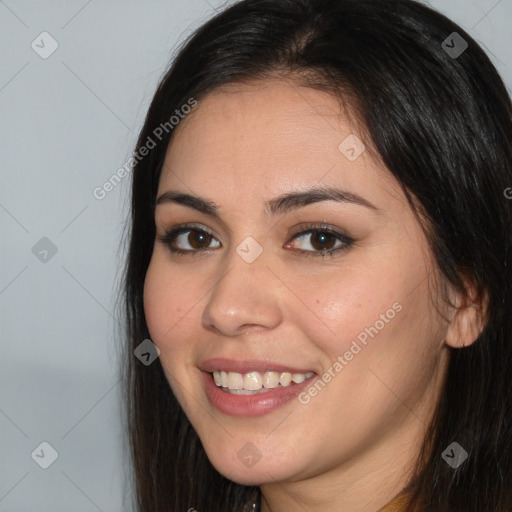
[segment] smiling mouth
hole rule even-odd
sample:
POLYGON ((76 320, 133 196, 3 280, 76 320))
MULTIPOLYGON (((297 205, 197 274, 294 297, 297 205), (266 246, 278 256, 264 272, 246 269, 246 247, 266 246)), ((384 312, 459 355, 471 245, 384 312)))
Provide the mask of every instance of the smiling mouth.
POLYGON ((210 373, 217 387, 224 392, 235 395, 250 395, 266 393, 276 389, 292 387, 309 379, 315 375, 313 372, 303 373, 278 372, 274 371, 259 372, 255 371, 242 374, 237 372, 215 371, 210 373))

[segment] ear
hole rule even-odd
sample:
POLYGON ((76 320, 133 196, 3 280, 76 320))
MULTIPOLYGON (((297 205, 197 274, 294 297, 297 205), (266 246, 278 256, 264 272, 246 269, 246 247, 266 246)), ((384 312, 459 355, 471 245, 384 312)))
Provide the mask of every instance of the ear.
POLYGON ((484 328, 488 304, 488 295, 485 290, 479 298, 475 284, 467 276, 462 276, 467 294, 466 296, 450 287, 449 297, 454 305, 452 319, 448 327, 445 339, 445 343, 449 346, 455 348, 460 348, 467 347, 474 343, 484 328))

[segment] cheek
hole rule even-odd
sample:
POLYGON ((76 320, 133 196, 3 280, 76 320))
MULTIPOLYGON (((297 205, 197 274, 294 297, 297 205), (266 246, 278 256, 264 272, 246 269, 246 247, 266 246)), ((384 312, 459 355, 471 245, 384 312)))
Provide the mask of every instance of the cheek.
POLYGON ((311 334, 311 340, 317 339, 320 334, 327 344, 329 352, 334 358, 349 350, 353 340, 359 340, 364 344, 365 339, 369 336, 366 330, 378 322, 377 328, 383 328, 382 314, 387 321, 395 317, 396 312, 393 306, 400 294, 395 286, 386 286, 384 281, 377 287, 374 274, 368 275, 360 270, 351 274, 359 276, 349 278, 342 276, 336 279, 329 279, 320 289, 322 294, 317 293, 310 312, 302 317, 302 323, 306 322, 309 326, 308 330, 311 334))
POLYGON ((170 335, 174 325, 182 316, 182 296, 178 297, 176 290, 178 287, 175 281, 171 280, 168 275, 164 272, 158 260, 152 259, 148 268, 145 279, 143 299, 146 322, 153 342, 160 347, 170 335))
MULTIPOLYGON (((395 372, 407 379, 407 372, 420 377, 428 370, 434 356, 430 334, 433 320, 428 313, 428 288, 425 277, 410 264, 410 271, 401 273, 399 269, 406 268, 404 264, 393 267, 383 265, 379 267, 377 263, 366 269, 352 269, 315 287, 309 287, 317 292, 307 303, 309 311, 301 310, 303 315, 297 315, 295 320, 307 334, 307 338, 320 349, 326 369, 331 368, 332 373, 338 375, 343 374, 343 386, 360 385, 365 388, 376 379, 370 369, 378 368, 389 381, 396 381, 395 372)), ((301 289, 302 296, 307 297, 307 292, 301 289)), ((338 378, 338 386, 342 384, 338 378)))

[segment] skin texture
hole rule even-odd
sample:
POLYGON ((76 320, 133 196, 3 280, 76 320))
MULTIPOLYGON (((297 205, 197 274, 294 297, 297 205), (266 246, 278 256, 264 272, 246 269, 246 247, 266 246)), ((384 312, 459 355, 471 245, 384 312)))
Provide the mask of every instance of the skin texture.
POLYGON ((342 115, 338 101, 329 94, 276 79, 252 84, 226 86, 209 94, 178 127, 168 148, 157 196, 170 189, 204 197, 218 205, 221 221, 183 205, 166 203, 156 206, 157 238, 146 278, 144 296, 145 313, 152 340, 160 350, 160 360, 171 387, 198 434, 213 465, 223 475, 242 484, 261 486, 264 512, 329 511, 373 512, 387 503, 405 486, 439 395, 449 356, 448 346, 470 345, 478 332, 475 312, 449 291, 459 309, 445 307, 435 290, 439 313, 429 299, 436 268, 418 222, 393 176, 366 151, 352 162, 337 147, 350 133, 363 138, 355 122, 342 115), (266 360, 300 368, 311 368, 321 376, 345 353, 360 333, 373 325, 397 302, 401 308, 354 356, 307 405, 295 399, 263 417, 245 418, 226 415, 215 408, 205 395, 198 363, 213 357, 266 360), (265 214, 264 202, 285 193, 322 185, 340 187, 364 197, 380 210, 376 211, 360 205, 330 201, 317 202, 274 217, 265 214), (342 243, 330 237, 319 246, 314 233, 296 237, 308 224, 324 224, 355 239, 352 245, 331 257, 305 256, 342 243), (173 254, 160 239, 170 227, 193 222, 215 235, 198 242, 194 232, 182 234, 173 245, 197 253, 173 254), (250 265, 236 253, 237 246, 250 235, 262 246, 263 253, 250 265), (249 441, 261 452, 261 459, 251 467, 244 466, 236 454, 249 441))

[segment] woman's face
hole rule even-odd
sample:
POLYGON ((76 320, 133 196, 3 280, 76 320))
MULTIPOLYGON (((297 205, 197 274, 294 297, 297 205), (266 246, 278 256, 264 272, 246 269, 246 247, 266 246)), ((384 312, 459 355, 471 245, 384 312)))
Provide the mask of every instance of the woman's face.
POLYGON ((442 344, 448 325, 429 303, 429 283, 434 267, 424 235, 400 188, 389 173, 358 145, 359 131, 341 112, 337 99, 325 93, 275 80, 218 90, 205 98, 176 130, 167 154, 159 185, 155 217, 157 236, 145 283, 144 304, 150 335, 160 352, 160 361, 173 391, 198 434, 210 460, 220 473, 244 485, 334 477, 350 482, 374 478, 376 471, 388 477, 403 470, 415 457, 438 396, 447 358, 442 344), (249 388, 247 395, 222 389, 214 382, 214 370, 219 385, 249 388), (170 228, 188 226, 166 243, 160 240, 170 228))

